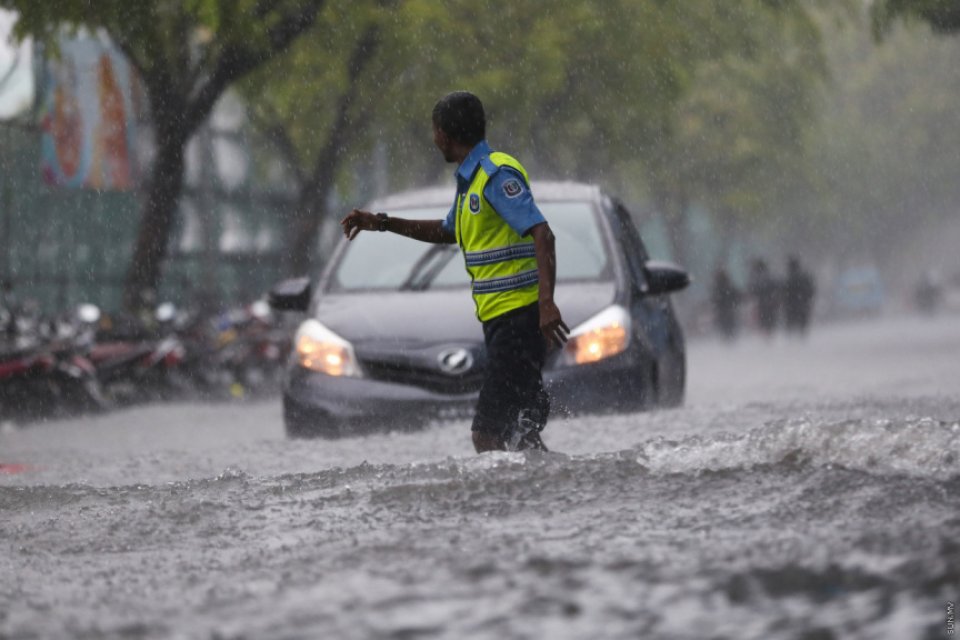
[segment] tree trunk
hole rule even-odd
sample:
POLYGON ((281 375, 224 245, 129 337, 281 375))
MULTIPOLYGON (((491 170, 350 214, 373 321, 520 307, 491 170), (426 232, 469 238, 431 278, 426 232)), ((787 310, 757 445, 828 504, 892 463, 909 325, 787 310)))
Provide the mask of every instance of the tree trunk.
POLYGON ((175 221, 178 205, 184 182, 185 144, 179 135, 168 135, 158 135, 158 140, 162 141, 150 171, 146 200, 144 204, 134 251, 125 284, 124 303, 128 310, 140 310, 149 300, 149 292, 156 293, 162 274, 162 267, 167 254, 170 235, 175 221))
POLYGON ((291 276, 309 275, 313 260, 313 254, 321 221, 322 221, 333 183, 333 176, 338 164, 337 155, 333 153, 324 153, 318 161, 309 183, 301 190, 294 216, 289 228, 291 233, 290 242, 291 252, 288 258, 288 269, 291 276))
POLYGON ((334 179, 344 153, 354 140, 357 132, 363 130, 370 117, 369 108, 360 110, 351 116, 360 86, 360 80, 380 45, 379 25, 373 24, 368 26, 354 47, 347 65, 348 80, 347 89, 339 98, 329 137, 319 153, 309 178, 302 186, 296 210, 289 226, 291 251, 287 261, 291 275, 307 275, 313 263, 313 252, 319 228, 324 215, 334 179))

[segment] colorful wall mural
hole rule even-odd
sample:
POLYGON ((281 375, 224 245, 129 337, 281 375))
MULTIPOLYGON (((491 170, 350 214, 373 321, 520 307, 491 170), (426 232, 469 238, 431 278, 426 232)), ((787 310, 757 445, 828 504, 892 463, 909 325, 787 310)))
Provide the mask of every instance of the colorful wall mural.
POLYGON ((141 90, 132 68, 120 53, 97 39, 71 39, 61 42, 59 58, 49 57, 44 68, 44 93, 41 116, 42 142, 42 169, 44 180, 50 185, 111 191, 128 191, 135 187, 137 172, 135 145, 136 124, 141 102, 141 90))

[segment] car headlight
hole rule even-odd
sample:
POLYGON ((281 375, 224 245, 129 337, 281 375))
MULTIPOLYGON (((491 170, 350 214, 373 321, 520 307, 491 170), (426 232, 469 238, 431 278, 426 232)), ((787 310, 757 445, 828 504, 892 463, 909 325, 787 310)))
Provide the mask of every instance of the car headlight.
POLYGON ((361 377, 361 373, 358 362, 351 344, 316 320, 311 319, 302 323, 295 336, 294 341, 297 360, 301 366, 310 370, 333 376, 361 377))
POLYGON ((631 319, 627 311, 622 306, 612 305, 573 329, 562 353, 562 363, 569 365, 577 365, 597 362, 623 352, 629 344, 631 329, 631 319))

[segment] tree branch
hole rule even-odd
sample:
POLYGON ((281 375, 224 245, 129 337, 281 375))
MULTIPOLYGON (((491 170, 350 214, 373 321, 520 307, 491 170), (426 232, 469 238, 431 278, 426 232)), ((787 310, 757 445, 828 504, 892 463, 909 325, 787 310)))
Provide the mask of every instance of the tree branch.
POLYGON ((356 126, 349 126, 350 113, 359 91, 359 79, 374 56, 380 43, 380 31, 378 25, 371 25, 363 33, 352 52, 347 67, 348 77, 347 88, 338 101, 336 113, 331 129, 330 137, 319 152, 306 189, 311 192, 316 191, 320 185, 332 179, 333 157, 339 152, 348 136, 350 131, 359 130, 356 126))
POLYGON ((325 0, 311 0, 298 11, 285 17, 267 33, 268 44, 265 49, 259 51, 244 44, 235 44, 225 47, 213 72, 205 83, 199 87, 188 101, 184 122, 186 128, 191 132, 205 120, 215 103, 230 84, 251 71, 259 65, 287 49, 299 35, 313 26, 325 0))
POLYGON ((254 109, 247 114, 253 125, 262 132, 286 160, 292 169, 295 179, 301 189, 306 182, 307 178, 303 170, 299 153, 286 127, 281 123, 281 119, 274 109, 268 105, 261 105, 261 108, 272 112, 265 117, 260 116, 254 109))

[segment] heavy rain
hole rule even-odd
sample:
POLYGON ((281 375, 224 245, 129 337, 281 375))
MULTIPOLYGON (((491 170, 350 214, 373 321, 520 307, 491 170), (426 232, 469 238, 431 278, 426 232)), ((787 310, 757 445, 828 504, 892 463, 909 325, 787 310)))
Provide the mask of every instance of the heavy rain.
POLYGON ((0 0, 0 638, 505 638, 928 639, 953 637, 960 580, 960 112, 960 6, 955 0, 705 0, 701 2, 414 0, 0 0))

